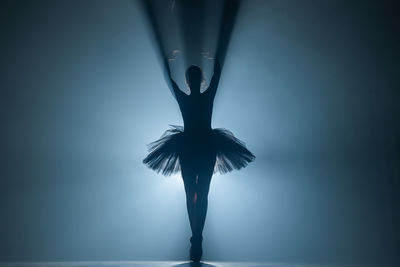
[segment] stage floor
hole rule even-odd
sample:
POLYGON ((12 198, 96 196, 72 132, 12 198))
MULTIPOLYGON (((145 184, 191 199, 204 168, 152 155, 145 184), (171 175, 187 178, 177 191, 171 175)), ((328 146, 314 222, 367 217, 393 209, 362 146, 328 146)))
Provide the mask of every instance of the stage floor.
MULTIPOLYGON (((72 267, 374 267, 378 267, 378 265, 374 265, 352 264, 348 265, 324 264, 278 263, 247 262, 222 262, 206 261, 198 263, 195 263, 187 261, 141 261, 113 262, 107 261, 109 262, 82 261, 84 262, 26 262, 0 263, 0 267, 72 267)), ((379 265, 380 267, 395 267, 395 265, 379 265)))

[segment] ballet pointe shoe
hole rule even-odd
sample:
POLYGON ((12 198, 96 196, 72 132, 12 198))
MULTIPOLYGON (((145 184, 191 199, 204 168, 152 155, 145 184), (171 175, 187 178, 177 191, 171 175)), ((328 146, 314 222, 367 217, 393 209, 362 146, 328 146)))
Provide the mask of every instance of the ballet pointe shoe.
POLYGON ((191 237, 190 240, 191 244, 190 253, 190 260, 192 260, 194 262, 199 262, 202 256, 203 251, 202 250, 202 238, 197 238, 191 237))
POLYGON ((190 260, 192 260, 194 262, 200 262, 200 260, 202 256, 202 249, 201 244, 197 246, 192 245, 190 249, 190 260))

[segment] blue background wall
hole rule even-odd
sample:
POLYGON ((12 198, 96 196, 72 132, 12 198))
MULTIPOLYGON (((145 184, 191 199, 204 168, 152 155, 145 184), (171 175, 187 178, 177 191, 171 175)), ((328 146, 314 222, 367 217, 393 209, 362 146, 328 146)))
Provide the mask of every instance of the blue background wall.
MULTIPOLYGON (((399 192, 400 115, 398 25, 399 10, 392 1, 244 1, 239 12, 215 102, 213 126, 228 128, 245 143, 258 158, 243 171, 213 176, 209 198, 209 208, 204 235, 204 258, 210 260, 242 260, 263 261, 367 263, 400 262, 396 252, 400 247, 399 192)), ((164 179, 140 163, 146 154, 146 144, 158 138, 169 124, 182 124, 179 109, 165 83, 147 27, 136 3, 131 1, 86 1, 2 1, 0 5, 0 115, 1 119, 0 160, 0 261, 62 260, 182 260, 187 258, 190 233, 186 211, 183 185, 179 175, 164 179)))

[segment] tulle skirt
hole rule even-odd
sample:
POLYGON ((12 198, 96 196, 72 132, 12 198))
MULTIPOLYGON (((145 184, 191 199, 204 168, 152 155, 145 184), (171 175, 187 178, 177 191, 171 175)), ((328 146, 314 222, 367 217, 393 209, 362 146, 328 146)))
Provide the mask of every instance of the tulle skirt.
POLYGON ((248 150, 243 142, 234 136, 232 132, 222 128, 218 128, 197 132, 185 132, 183 127, 171 125, 171 128, 164 132, 164 134, 157 140, 148 145, 149 154, 142 162, 158 173, 161 172, 166 176, 171 175, 180 171, 181 167, 179 158, 184 155, 193 155, 194 161, 201 161, 203 156, 210 157, 215 157, 214 173, 218 172, 222 174, 229 172, 235 169, 238 170, 246 166, 250 162, 254 160, 255 156, 248 150))

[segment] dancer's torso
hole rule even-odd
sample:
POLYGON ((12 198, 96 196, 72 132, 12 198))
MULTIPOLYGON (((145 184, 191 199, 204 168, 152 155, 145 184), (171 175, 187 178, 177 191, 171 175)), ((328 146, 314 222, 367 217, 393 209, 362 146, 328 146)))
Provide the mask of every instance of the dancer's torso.
POLYGON ((178 99, 178 103, 181 111, 184 123, 184 132, 198 132, 204 131, 211 130, 211 124, 213 104, 213 98, 204 93, 196 97, 188 96, 178 99))

